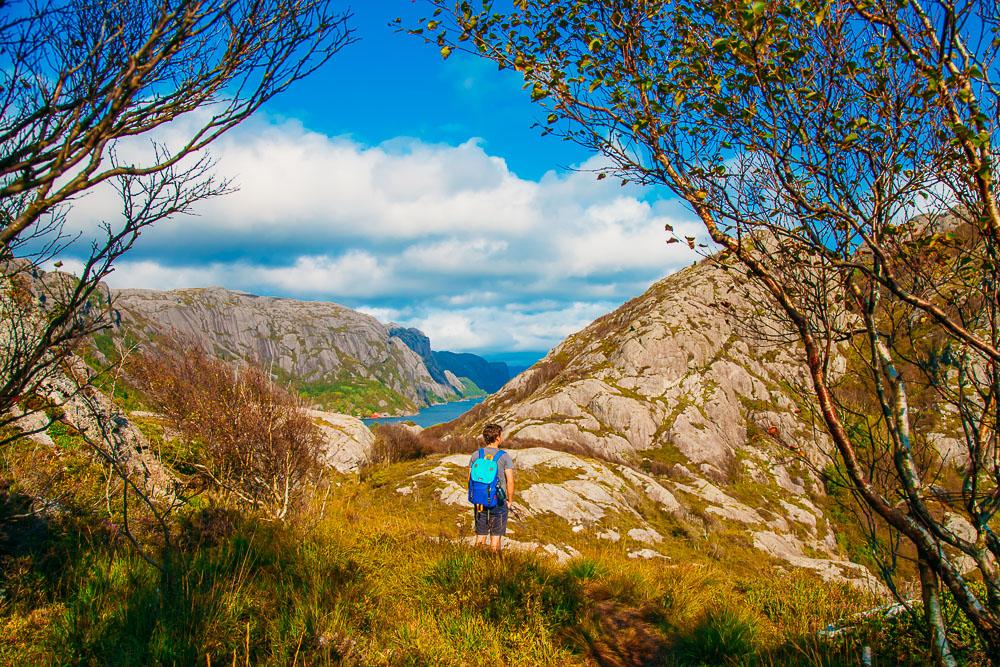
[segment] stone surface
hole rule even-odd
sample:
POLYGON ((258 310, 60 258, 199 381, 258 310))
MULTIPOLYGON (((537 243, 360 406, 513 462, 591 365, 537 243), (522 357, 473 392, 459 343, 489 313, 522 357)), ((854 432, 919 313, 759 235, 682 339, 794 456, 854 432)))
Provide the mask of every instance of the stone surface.
MULTIPOLYGON (((538 552, 555 558, 557 562, 564 563, 575 558, 580 556, 579 551, 568 545, 558 545, 543 543, 532 541, 519 541, 508 537, 503 540, 503 549, 525 552, 538 552)), ((471 545, 475 543, 475 536, 470 536, 461 541, 471 545)))
POLYGON ((884 590, 883 584, 864 567, 843 559, 828 559, 808 557, 803 552, 801 543, 788 535, 783 535, 768 531, 753 533, 753 546, 773 557, 787 562, 797 567, 814 571, 825 580, 845 580, 861 588, 880 592, 884 590))
MULTIPOLYGON (((744 530, 756 548, 777 560, 814 571, 824 577, 870 583, 865 569, 846 560, 837 554, 836 542, 829 530, 821 534, 817 526, 821 512, 807 499, 780 503, 781 514, 752 508, 710 482, 696 477, 683 481, 658 479, 625 466, 540 447, 522 449, 507 448, 520 475, 531 475, 532 482, 519 482, 517 504, 518 514, 512 518, 512 527, 523 518, 545 518, 561 522, 574 534, 617 543, 623 538, 648 545, 664 544, 670 539, 648 523, 650 514, 639 513, 637 507, 651 502, 665 520, 690 525, 695 533, 702 532, 691 512, 696 503, 703 514, 732 527, 744 530), (797 534, 792 524, 805 531, 804 535, 797 534), (549 476, 558 477, 560 481, 548 481, 549 476), (807 549, 818 557, 805 556, 807 549)), ((468 464, 468 456, 462 453, 442 457, 434 467, 414 475, 414 479, 427 478, 432 480, 433 492, 442 503, 467 509, 467 488, 455 481, 468 464)), ((634 558, 664 557, 651 549, 638 549, 634 558)))
POLYGON ((356 472, 370 459, 374 442, 374 435, 358 417, 316 410, 306 411, 319 428, 323 439, 321 459, 324 464, 343 472, 356 472))
POLYGON ((636 528, 628 531, 627 535, 630 539, 651 544, 660 542, 664 539, 656 530, 636 528))
POLYGON ((806 375, 795 345, 777 345, 760 331, 781 332, 781 325, 762 316, 743 290, 735 287, 734 275, 709 262, 702 262, 663 279, 639 297, 566 339, 532 368, 517 376, 484 404, 484 408, 458 425, 457 429, 474 434, 487 419, 503 424, 510 436, 540 443, 572 442, 605 458, 644 456, 646 451, 669 451, 718 479, 728 478, 733 459, 750 443, 750 428, 764 428, 816 457, 829 446, 824 434, 805 421, 799 406, 806 375))

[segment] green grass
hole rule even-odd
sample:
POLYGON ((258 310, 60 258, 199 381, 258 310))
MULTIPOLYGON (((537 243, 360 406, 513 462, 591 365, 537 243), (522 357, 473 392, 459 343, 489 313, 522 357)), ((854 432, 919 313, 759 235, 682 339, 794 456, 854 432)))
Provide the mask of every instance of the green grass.
POLYGON ((459 393, 459 397, 463 399, 468 398, 474 398, 486 396, 487 392, 482 389, 471 379, 464 377, 460 377, 459 379, 463 386, 462 390, 459 393))
POLYGON ((368 416, 374 413, 402 414, 416 410, 416 406, 408 399, 378 381, 359 378, 355 378, 347 381, 306 383, 298 385, 298 390, 305 398, 329 411, 360 416, 368 416))

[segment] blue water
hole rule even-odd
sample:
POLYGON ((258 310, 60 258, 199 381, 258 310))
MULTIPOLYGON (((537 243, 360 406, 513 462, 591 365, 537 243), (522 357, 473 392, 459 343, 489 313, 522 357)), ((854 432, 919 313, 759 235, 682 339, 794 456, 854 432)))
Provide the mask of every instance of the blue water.
POLYGON ((483 401, 484 397, 470 399, 431 406, 422 409, 415 415, 395 417, 373 418, 366 418, 362 420, 366 425, 377 423, 396 423, 410 421, 424 428, 447 422, 457 418, 483 401))

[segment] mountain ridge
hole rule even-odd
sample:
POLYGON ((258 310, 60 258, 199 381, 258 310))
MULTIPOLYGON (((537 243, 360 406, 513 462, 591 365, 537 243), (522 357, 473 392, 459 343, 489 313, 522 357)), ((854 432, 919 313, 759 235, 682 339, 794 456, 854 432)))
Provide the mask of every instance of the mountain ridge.
POLYGON ((174 331, 224 358, 256 361, 269 368, 277 379, 288 382, 321 408, 365 416, 372 413, 407 414, 427 405, 459 399, 478 392, 477 388, 435 366, 428 367, 423 357, 376 318, 333 302, 296 300, 291 298, 264 296, 217 287, 170 290, 118 289, 110 291, 121 320, 115 327, 115 335, 151 340, 174 331))

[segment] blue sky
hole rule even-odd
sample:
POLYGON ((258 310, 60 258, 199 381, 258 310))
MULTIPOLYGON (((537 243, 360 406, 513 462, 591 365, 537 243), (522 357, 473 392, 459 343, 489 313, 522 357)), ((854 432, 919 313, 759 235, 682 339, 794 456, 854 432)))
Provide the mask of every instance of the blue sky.
POLYGON ((444 61, 435 46, 425 44, 422 38, 400 33, 388 25, 396 17, 413 19, 423 14, 424 2, 377 0, 351 5, 358 41, 337 55, 329 65, 301 83, 295 91, 270 103, 268 112, 297 119, 311 129, 334 135, 347 135, 370 146, 402 136, 415 137, 431 143, 461 144, 471 137, 480 137, 487 152, 503 156, 512 170, 521 177, 536 179, 551 169, 578 164, 590 156, 583 148, 569 142, 541 138, 530 126, 544 116, 521 90, 521 78, 513 72, 498 72, 494 64, 460 54, 444 61))
MULTIPOLYGON (((162 289, 216 285, 268 295, 334 301, 427 332, 435 349, 478 352, 494 358, 545 350, 647 288, 654 281, 696 259, 683 244, 665 244, 664 223, 692 234, 700 228, 682 207, 655 191, 594 179, 601 158, 529 127, 544 115, 530 103, 517 75, 460 53, 442 61, 435 47, 388 27, 395 15, 414 16, 422 4, 403 1, 357 3, 353 22, 360 40, 335 56, 329 64, 212 146, 219 174, 233 178, 238 192, 200 205, 196 215, 169 221, 146 232, 109 280, 112 286, 162 289)), ((119 206, 110 191, 98 191, 76 202, 69 224, 86 230, 100 219, 112 221, 119 206)), ((170 143, 170 127, 160 139, 170 143)), ((174 131, 183 136, 183 120, 174 131)))

